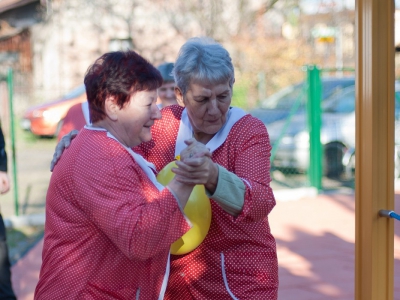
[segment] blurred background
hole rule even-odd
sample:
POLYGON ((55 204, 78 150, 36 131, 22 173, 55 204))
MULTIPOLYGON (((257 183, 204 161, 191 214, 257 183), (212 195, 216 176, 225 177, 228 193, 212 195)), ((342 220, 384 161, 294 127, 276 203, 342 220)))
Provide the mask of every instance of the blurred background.
MULTIPOLYGON (((355 161, 355 97, 354 93, 355 43, 355 1, 345 0, 192 0, 188 1, 170 0, 96 0, 90 1, 68 0, 1 0, 0 5, 0 118, 8 149, 10 175, 14 177, 12 191, 1 198, 3 216, 43 214, 45 194, 50 176, 49 165, 59 132, 68 109, 75 104, 85 101, 84 74, 91 63, 105 52, 123 49, 134 49, 155 65, 168 61, 173 62, 181 45, 189 38, 195 36, 210 36, 224 45, 230 52, 234 63, 236 80, 232 105, 241 107, 262 120, 268 129, 273 147, 271 159, 273 187, 279 189, 312 187, 319 189, 353 189, 355 161), (314 159, 310 159, 309 111, 316 111, 306 103, 311 103, 310 97, 321 100, 321 153, 314 159), (310 86, 316 79, 319 84, 310 86), (318 178, 309 176, 316 172, 318 178)), ((400 163, 396 164, 396 177, 400 173, 400 163)), ((400 67, 396 67, 396 77, 400 77, 400 67)), ((400 149, 394 159, 399 163, 400 149)), ((395 47, 400 42, 396 35, 395 47)))
MULTIPOLYGON (((91 63, 104 52, 121 49, 134 49, 156 65, 166 61, 174 61, 178 50, 185 40, 193 36, 205 35, 212 37, 223 44, 230 51, 235 66, 236 76, 234 104, 250 110, 268 96, 289 85, 299 82, 304 79, 303 65, 315 64, 322 68, 354 68, 354 20, 354 1, 344 0, 264 0, 216 1, 112 0, 77 1, 47 0, 27 0, 23 1, 1 0, 0 5, 0 67, 3 75, 10 66, 14 69, 15 112, 19 117, 30 105, 39 104, 66 94, 81 84, 86 70, 91 63)), ((342 71, 332 70, 333 75, 343 75, 342 71)), ((2 102, 2 117, 6 110, 2 102)))
MULTIPOLYGON (((1 197, 1 209, 10 233, 11 256, 14 263, 28 251, 30 246, 41 238, 47 186, 51 175, 49 167, 63 119, 69 107, 86 99, 83 83, 84 74, 91 63, 102 54, 108 51, 134 49, 155 65, 165 62, 173 62, 181 45, 189 38, 195 36, 209 36, 223 44, 232 56, 236 78, 232 105, 240 107, 262 120, 267 127, 273 147, 271 155, 272 186, 279 199, 294 200, 305 193, 333 193, 354 196, 355 145, 355 0, 140 0, 0 0, 0 117, 9 155, 9 170, 14 185, 9 193, 1 197), (309 114, 315 114, 320 118, 317 152, 310 160, 310 152, 313 148, 309 114), (20 223, 12 222, 13 216, 33 216, 28 221, 20 223)), ((395 81, 395 113, 396 119, 395 178, 400 177, 400 83, 395 81)), ((395 48, 400 51, 400 1, 395 1, 395 48)), ((400 79, 400 56, 396 51, 395 62, 395 77, 400 79)), ((400 190, 399 179, 396 179, 396 189, 400 190)))
MULTIPOLYGON (((224 45, 232 55, 236 77, 234 88, 233 105, 241 107, 262 120, 267 126, 274 149, 271 159, 274 180, 281 185, 292 187, 316 186, 317 188, 339 186, 352 187, 355 164, 355 95, 354 91, 355 45, 355 0, 300 0, 180 1, 96 0, 92 1, 32 0, 1 0, 0 5, 0 78, 0 116, 5 132, 12 132, 11 125, 31 133, 40 143, 45 138, 53 138, 57 136, 68 108, 76 103, 85 101, 83 78, 87 67, 104 52, 122 49, 134 49, 156 65, 168 61, 174 61, 180 47, 189 37, 204 35, 212 37, 224 45), (320 166, 310 166, 310 128, 308 111, 316 111, 308 106, 310 96, 321 100, 321 136, 322 150, 320 166), (315 183, 308 175, 322 167, 320 183, 315 183), (320 83, 317 87, 308 85, 314 75, 320 83), (6 81, 12 68, 11 82, 6 81), (312 69, 318 69, 318 74, 313 74, 312 69)), ((396 147, 395 165, 396 178, 400 173, 400 151, 396 147)), ((400 77, 400 62, 396 53, 396 77, 400 77)), ((395 47, 400 48, 400 31, 396 30, 395 47)), ((395 10, 396 28, 400 23, 400 10, 395 10)), ((396 108, 396 117, 400 114, 400 103, 396 108)))
MULTIPOLYGON (((346 87, 354 85, 355 49, 355 23, 354 0, 300 0, 180 1, 96 0, 92 1, 32 0, 19 1, 3 0, 0 4, 0 76, 7 77, 8 70, 12 67, 13 105, 14 120, 10 120, 10 102, 6 79, 0 83, 0 117, 6 132, 10 132, 9 123, 32 134, 36 137, 56 137, 62 125, 64 117, 69 107, 76 103, 85 101, 85 92, 82 83, 85 72, 89 65, 104 52, 122 49, 134 49, 156 65, 166 61, 174 61, 180 47, 185 40, 193 36, 208 35, 224 45, 231 54, 235 68, 236 81, 234 87, 233 105, 243 108, 262 120, 267 125, 275 148, 272 158, 273 174, 277 182, 296 187, 309 185, 308 170, 307 146, 306 101, 310 90, 308 85, 309 65, 321 70, 319 77, 330 77, 322 85, 322 96, 324 100, 346 87), (284 148, 291 152, 289 156, 285 153, 284 148), (291 132, 294 126, 298 132, 291 132)), ((324 141, 324 174, 339 180, 351 160, 343 165, 342 159, 354 145, 354 136, 337 136, 338 126, 342 119, 335 116, 337 120, 327 127, 335 129, 324 141)))

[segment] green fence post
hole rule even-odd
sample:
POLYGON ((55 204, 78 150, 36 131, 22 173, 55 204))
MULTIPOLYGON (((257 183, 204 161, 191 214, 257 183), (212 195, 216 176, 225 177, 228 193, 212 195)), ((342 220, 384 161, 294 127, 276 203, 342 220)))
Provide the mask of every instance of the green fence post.
POLYGON ((11 138, 12 160, 13 173, 14 197, 15 213, 17 217, 19 214, 18 191, 17 176, 16 158, 15 143, 15 124, 14 120, 13 101, 13 70, 10 68, 8 71, 7 78, 7 82, 9 97, 10 122, 11 138))
POLYGON ((321 109, 322 87, 319 68, 315 65, 309 65, 307 68, 307 77, 309 90, 308 90, 307 113, 308 117, 309 139, 310 147, 308 176, 310 185, 320 190, 322 186, 322 147, 320 138, 321 120, 321 109))

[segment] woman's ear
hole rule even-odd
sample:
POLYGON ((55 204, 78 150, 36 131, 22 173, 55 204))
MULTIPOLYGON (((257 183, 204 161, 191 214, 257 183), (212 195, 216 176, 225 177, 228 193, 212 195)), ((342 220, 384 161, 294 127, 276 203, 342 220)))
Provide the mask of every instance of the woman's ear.
POLYGON ((183 95, 181 91, 178 87, 175 87, 174 90, 177 101, 180 106, 184 107, 183 95))
POLYGON ((109 119, 113 120, 114 121, 118 120, 118 111, 120 110, 118 104, 117 106, 116 100, 112 97, 107 97, 105 101, 105 112, 109 119))

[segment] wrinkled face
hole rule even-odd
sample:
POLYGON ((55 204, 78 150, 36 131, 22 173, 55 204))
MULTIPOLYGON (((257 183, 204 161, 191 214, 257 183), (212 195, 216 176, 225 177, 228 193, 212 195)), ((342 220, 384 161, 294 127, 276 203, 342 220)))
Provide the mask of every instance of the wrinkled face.
POLYGON ((156 89, 151 91, 139 91, 132 95, 130 101, 125 104, 122 108, 117 110, 118 124, 119 124, 116 128, 118 131, 118 135, 127 147, 132 147, 139 145, 140 143, 150 141, 152 137, 150 129, 156 119, 161 119, 161 114, 156 104, 157 97, 157 93, 156 89))
POLYGON ((189 86, 187 93, 183 96, 179 89, 176 89, 177 97, 180 101, 183 99, 183 105, 186 107, 189 119, 193 128, 194 136, 197 140, 203 143, 207 143, 222 127, 226 121, 227 113, 231 103, 232 91, 228 81, 225 83, 217 84, 213 84, 202 82, 192 82, 189 86))
POLYGON ((170 105, 177 104, 175 93, 174 91, 175 87, 175 83, 173 82, 165 82, 167 83, 163 83, 163 84, 157 91, 159 99, 159 102, 163 104, 161 105, 164 107, 170 105))

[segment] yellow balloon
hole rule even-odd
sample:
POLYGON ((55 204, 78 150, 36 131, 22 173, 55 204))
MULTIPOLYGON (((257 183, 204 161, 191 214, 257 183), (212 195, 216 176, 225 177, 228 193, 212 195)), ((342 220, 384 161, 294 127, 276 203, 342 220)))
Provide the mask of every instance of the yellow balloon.
MULTIPOLYGON (((204 185, 196 185, 193 190, 184 209, 186 215, 194 226, 180 238, 171 245, 171 254, 178 255, 187 254, 199 246, 206 236, 210 227, 211 221, 211 204, 209 199, 206 195, 204 185)), ((176 166, 175 162, 171 162, 160 171, 157 176, 158 181, 165 186, 172 180, 175 174, 170 170, 176 166)))

